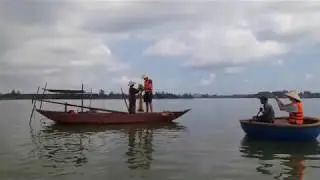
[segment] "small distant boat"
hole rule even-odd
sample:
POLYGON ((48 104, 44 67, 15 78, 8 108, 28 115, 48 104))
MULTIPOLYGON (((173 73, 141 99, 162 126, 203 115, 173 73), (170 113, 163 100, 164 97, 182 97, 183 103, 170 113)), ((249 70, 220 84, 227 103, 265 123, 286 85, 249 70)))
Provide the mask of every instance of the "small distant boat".
POLYGON ((274 119, 274 123, 267 123, 254 121, 251 119, 246 119, 240 120, 241 127, 248 137, 255 138, 259 138, 277 140, 302 141, 316 140, 320 132, 320 119, 313 117, 304 117, 304 124, 300 125, 288 124, 288 117, 278 117, 274 119))
MULTIPOLYGON (((174 111, 152 112, 138 112, 135 114, 130 114, 127 112, 99 108, 89 107, 83 105, 83 98, 81 98, 81 105, 72 104, 52 101, 48 100, 40 99, 40 108, 36 108, 36 104, 37 99, 32 100, 33 105, 33 109, 30 118, 30 124, 34 110, 35 110, 42 115, 55 122, 61 124, 133 124, 163 122, 171 122, 176 119, 180 117, 192 109, 188 109, 181 111, 174 111), (44 110, 41 109, 43 102, 62 105, 64 106, 64 111, 60 111, 44 110), (77 107, 81 107, 81 112, 76 112, 72 110, 67 109, 68 106, 77 107), (84 111, 84 109, 89 109, 88 111, 84 111)), ((83 89, 83 84, 81 90, 72 90, 50 89, 46 89, 47 83, 44 89, 43 96, 46 91, 55 93, 80 94, 86 93, 83 89)), ((38 87, 37 96, 40 89, 38 87)), ((124 98, 126 103, 125 96, 124 98)))

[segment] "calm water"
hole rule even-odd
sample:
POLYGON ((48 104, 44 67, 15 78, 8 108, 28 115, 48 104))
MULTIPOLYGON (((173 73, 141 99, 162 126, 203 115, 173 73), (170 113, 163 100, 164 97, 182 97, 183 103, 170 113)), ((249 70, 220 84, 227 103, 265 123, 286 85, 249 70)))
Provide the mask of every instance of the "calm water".
MULTIPOLYGON (((190 180, 199 179, 203 180, 210 179, 228 180, 233 179, 253 180, 288 179, 295 179, 314 180, 319 179, 320 157, 320 146, 318 142, 302 143, 285 143, 247 140, 238 123, 239 119, 249 117, 256 114, 259 105, 256 99, 209 99, 205 100, 155 100, 155 110, 162 110, 170 109, 177 110, 192 108, 190 112, 177 120, 177 125, 137 126, 78 126, 74 127, 58 126, 36 113, 32 123, 32 128, 28 126, 31 109, 31 101, 0 101, 0 180, 27 180, 48 179, 61 180, 114 179, 169 179, 190 180)), ((124 102, 119 100, 99 100, 92 102, 92 106, 124 110, 124 102)), ((305 100, 306 115, 320 116, 320 100, 305 100)), ((64 109, 60 106, 44 104, 43 108, 64 109)), ((277 115, 286 115, 281 113, 275 107, 277 115)))

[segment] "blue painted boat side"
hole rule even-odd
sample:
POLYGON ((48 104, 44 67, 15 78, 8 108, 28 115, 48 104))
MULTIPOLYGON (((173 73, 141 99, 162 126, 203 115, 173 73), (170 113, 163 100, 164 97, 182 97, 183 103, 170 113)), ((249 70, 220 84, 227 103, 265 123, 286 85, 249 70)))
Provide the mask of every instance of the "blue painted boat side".
POLYGON ((318 126, 312 126, 299 128, 295 127, 285 126, 275 126, 265 125, 262 123, 257 124, 253 123, 251 123, 241 122, 241 126, 245 133, 250 137, 269 139, 280 140, 285 140, 304 141, 313 140, 317 138, 320 132, 320 127, 318 126))
POLYGON ((288 123, 288 117, 279 117, 275 118, 273 123, 266 123, 254 121, 251 119, 240 120, 241 127, 248 137, 254 138, 276 140, 302 141, 316 140, 320 132, 320 118, 305 116, 303 125, 294 125, 288 123))

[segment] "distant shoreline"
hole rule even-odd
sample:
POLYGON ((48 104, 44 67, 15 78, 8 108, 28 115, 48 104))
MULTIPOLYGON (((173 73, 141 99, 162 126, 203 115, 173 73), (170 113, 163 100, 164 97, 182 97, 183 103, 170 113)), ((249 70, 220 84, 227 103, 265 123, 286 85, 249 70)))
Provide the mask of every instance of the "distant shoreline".
MULTIPOLYGON (((258 98, 250 97, 241 97, 243 98, 235 97, 219 97, 205 98, 197 97, 195 98, 153 98, 153 100, 180 100, 203 99, 256 99, 258 98)), ((72 98, 74 99, 68 98, 45 98, 42 100, 82 100, 79 98, 72 98)), ((7 101, 24 100, 31 100, 33 99, 21 98, 11 98, 13 99, 5 98, 1 98, 0 101, 7 101)), ((95 99, 91 99, 92 100, 123 100, 123 98, 97 98, 95 99)), ((320 97, 313 97, 311 98, 300 98, 303 99, 319 99, 320 97)), ((87 98, 83 98, 83 100, 91 100, 87 98)), ((42 99, 36 99, 40 101, 42 99)), ((273 98, 268 98, 271 99, 275 99, 273 98)), ((284 98, 279 98, 282 99, 284 98)))
MULTIPOLYGON (((43 99, 63 99, 68 100, 81 99, 88 100, 93 99, 91 100, 98 99, 123 99, 123 95, 123 94, 119 93, 99 94, 96 93, 92 94, 85 93, 87 94, 29 94, 11 93, 6 94, 0 94, 0 100, 20 100, 43 99)), ((262 92, 259 92, 255 94, 244 94, 224 95, 220 95, 198 94, 192 94, 188 93, 182 94, 175 94, 162 92, 158 92, 154 93, 153 99, 230 99, 257 98, 263 96, 270 98, 274 98, 276 95, 280 98, 285 98, 285 91, 277 91, 271 92, 266 91, 262 92)), ((301 98, 306 99, 311 99, 320 98, 320 93, 312 93, 308 91, 304 91, 306 92, 300 93, 301 98)), ((124 94, 125 98, 129 96, 126 94, 124 94)))

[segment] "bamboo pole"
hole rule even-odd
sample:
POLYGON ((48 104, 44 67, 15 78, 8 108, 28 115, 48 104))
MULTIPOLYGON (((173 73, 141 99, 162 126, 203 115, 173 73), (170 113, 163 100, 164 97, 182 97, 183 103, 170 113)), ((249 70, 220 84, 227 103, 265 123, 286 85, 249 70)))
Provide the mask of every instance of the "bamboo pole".
MULTIPOLYGON (((81 106, 81 112, 83 112, 83 93, 81 93, 81 104, 82 108, 81 106)), ((83 82, 82 84, 82 90, 81 88, 82 92, 84 89, 83 82)))
POLYGON ((121 89, 123 98, 125 102, 128 112, 129 112, 129 108, 127 103, 125 95, 122 89, 121 87, 121 89))
POLYGON ((90 98, 89 107, 91 107, 92 94, 92 87, 90 93, 90 98))
MULTIPOLYGON (((35 96, 32 100, 33 107, 32 110, 29 121, 29 127, 31 125, 31 121, 33 116, 34 111, 36 107, 36 98, 35 96)), ((38 87, 36 96, 37 96, 39 91, 40 87, 38 87)))
POLYGON ((56 102, 55 101, 43 100, 43 102, 53 103, 54 104, 58 104, 70 106, 84 108, 92 110, 103 111, 107 112, 120 113, 124 113, 126 114, 127 112, 118 111, 114 110, 103 109, 101 108, 96 108, 85 106, 78 105, 66 103, 56 102))
MULTIPOLYGON (((44 90, 42 96, 45 94, 47 86, 47 82, 46 82, 44 90)), ((42 107, 42 102, 43 98, 41 98, 40 103, 40 110, 42 107)))

